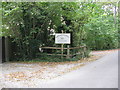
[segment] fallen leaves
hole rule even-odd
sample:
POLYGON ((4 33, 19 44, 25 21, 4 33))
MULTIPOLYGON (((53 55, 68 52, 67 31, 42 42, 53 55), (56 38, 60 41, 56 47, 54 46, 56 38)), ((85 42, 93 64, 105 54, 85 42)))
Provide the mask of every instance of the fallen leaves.
MULTIPOLYGON (((64 74, 80 68, 86 64, 93 61, 97 60, 97 59, 101 57, 99 56, 94 56, 92 55, 88 58, 84 58, 78 61, 72 61, 68 62, 70 61, 62 62, 47 62, 31 63, 26 63, 28 64, 24 63, 16 63, 16 65, 14 65, 16 69, 18 68, 22 68, 24 71, 19 72, 19 69, 18 72, 14 72, 9 74, 5 74, 5 77, 9 79, 10 80, 21 81, 26 80, 30 80, 35 78, 42 79, 50 79, 55 78, 64 74), (32 70, 30 69, 28 68, 32 68, 32 70), (24 69, 26 69, 26 73, 25 71, 24 69)), ((13 70, 13 67, 12 68, 13 70)))
POLYGON ((19 81, 22 80, 26 80, 26 76, 27 77, 24 72, 12 72, 14 73, 7 74, 6 73, 5 78, 9 78, 9 80, 15 80, 19 81))

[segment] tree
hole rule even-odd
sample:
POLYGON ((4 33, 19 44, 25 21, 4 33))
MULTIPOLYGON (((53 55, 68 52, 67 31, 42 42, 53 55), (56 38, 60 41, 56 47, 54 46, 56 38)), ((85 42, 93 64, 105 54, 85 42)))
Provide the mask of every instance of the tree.
POLYGON ((93 2, 92 3, 88 2, 85 3, 81 2, 80 3, 76 2, 23 2, 3 2, 2 5, 2 10, 3 14, 2 17, 3 21, 2 26, 3 32, 3 36, 11 36, 16 44, 17 46, 16 51, 17 51, 15 55, 19 58, 31 59, 36 57, 39 52, 39 46, 55 46, 54 41, 54 36, 50 35, 52 29, 55 33, 60 33, 62 29, 63 31, 67 33, 71 33, 72 35, 72 40, 71 47, 75 46, 86 45, 93 49, 105 49, 116 48, 117 46, 117 37, 116 33, 117 33, 115 26, 112 24, 115 22, 114 17, 108 9, 107 11, 103 8, 104 4, 97 3, 93 2))

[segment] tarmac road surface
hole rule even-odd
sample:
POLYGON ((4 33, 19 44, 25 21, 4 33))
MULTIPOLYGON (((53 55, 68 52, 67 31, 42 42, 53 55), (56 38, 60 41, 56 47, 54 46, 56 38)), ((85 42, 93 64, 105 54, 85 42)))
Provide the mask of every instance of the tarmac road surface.
POLYGON ((118 51, 114 51, 116 52, 113 52, 103 57, 102 58, 84 66, 79 69, 66 74, 53 80, 52 80, 41 85, 42 88, 118 88, 118 51))

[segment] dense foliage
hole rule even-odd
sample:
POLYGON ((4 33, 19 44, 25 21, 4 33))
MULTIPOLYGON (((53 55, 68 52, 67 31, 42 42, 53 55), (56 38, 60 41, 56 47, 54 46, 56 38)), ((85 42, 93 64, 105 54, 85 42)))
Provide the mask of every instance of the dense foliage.
POLYGON ((115 16, 114 17, 114 13, 109 7, 109 5, 112 5, 112 8, 116 7, 115 4, 109 3, 86 3, 80 2, 82 3, 74 2, 24 2, 18 2, 20 3, 14 2, 3 2, 2 5, 3 9, 2 7, 3 16, 2 14, 3 20, 2 19, 3 28, 2 26, 3 32, 3 36, 10 36, 13 38, 13 42, 15 42, 17 46, 16 51, 16 56, 26 58, 31 58, 36 57, 37 53, 39 53, 38 47, 41 46, 56 46, 54 42, 54 36, 50 34, 54 31, 58 33, 62 30, 67 33, 68 32, 72 34, 72 40, 71 47, 75 46, 86 45, 92 49, 98 50, 99 49, 106 49, 117 48, 117 39, 118 35, 116 27, 117 22, 117 12, 115 12, 115 16))

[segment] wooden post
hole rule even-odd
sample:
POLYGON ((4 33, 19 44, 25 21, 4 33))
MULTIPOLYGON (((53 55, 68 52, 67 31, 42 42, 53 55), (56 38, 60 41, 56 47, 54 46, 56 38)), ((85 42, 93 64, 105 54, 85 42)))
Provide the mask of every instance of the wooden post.
POLYGON ((1 47, 0 52, 0 64, 1 64, 3 60, 2 55, 2 48, 3 50, 2 45, 2 37, 0 37, 0 49, 1 47))
POLYGON ((5 37, 2 37, 2 63, 5 62, 5 37))
POLYGON ((9 61, 9 37, 5 37, 5 61, 9 61))
POLYGON ((86 45, 84 48, 84 56, 85 58, 86 49, 86 45))
POLYGON ((69 44, 68 46, 67 44, 67 58, 70 58, 69 54, 70 56, 70 53, 69 44))
MULTIPOLYGON (((61 44, 61 57, 63 60, 63 56, 64 52, 62 51, 64 51, 63 47, 64 49, 64 44, 61 44)), ((63 29, 62 32, 63 34, 63 29)))
POLYGON ((64 49, 62 48, 64 48, 64 44, 62 44, 61 47, 61 56, 62 54, 61 58, 63 58, 64 52, 63 54, 64 49))

